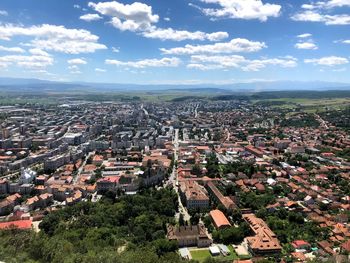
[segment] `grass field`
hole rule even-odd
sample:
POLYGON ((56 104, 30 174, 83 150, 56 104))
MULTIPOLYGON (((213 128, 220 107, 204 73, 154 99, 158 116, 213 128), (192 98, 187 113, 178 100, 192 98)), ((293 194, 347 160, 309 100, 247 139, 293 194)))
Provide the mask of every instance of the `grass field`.
POLYGON ((301 108, 304 112, 314 113, 318 111, 321 112, 330 109, 335 110, 339 109, 343 109, 348 106, 350 106, 350 98, 343 98, 321 99, 315 99, 293 98, 278 98, 280 99, 275 99, 257 100, 251 101, 255 104, 263 102, 266 103, 271 103, 271 108, 284 109, 288 109, 292 110, 297 108, 301 108), (273 103, 280 103, 277 105, 273 105, 273 103))
MULTIPOLYGON (((192 258, 192 259, 196 260, 200 262, 204 262, 205 259, 209 257, 212 257, 209 251, 209 249, 199 249, 197 250, 192 250, 190 251, 192 258)), ((226 257, 220 256, 214 257, 219 259, 222 258, 223 258, 226 260, 232 261, 239 258, 230 244, 228 247, 231 252, 231 254, 230 255, 226 257)))

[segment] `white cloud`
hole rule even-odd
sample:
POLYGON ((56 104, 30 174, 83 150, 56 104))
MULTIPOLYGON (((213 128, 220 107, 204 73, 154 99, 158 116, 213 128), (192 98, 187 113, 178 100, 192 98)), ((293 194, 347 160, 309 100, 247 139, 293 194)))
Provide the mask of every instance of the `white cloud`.
POLYGON ((68 66, 68 68, 69 69, 71 74, 82 74, 82 72, 81 72, 79 67, 76 65, 72 65, 68 66))
POLYGON ((51 50, 53 51, 71 54, 88 53, 92 53, 100 49, 107 49, 105 45, 98 43, 99 37, 90 33, 89 31, 81 29, 68 29, 63 26, 59 26, 44 24, 45 25, 27 27, 17 26, 10 24, 0 25, 0 39, 5 40, 9 40, 15 36, 23 36, 35 38, 27 45, 47 50, 51 50))
POLYGON ((97 72, 99 72, 102 73, 107 71, 104 69, 99 68, 95 68, 96 73, 97 72))
POLYGON ((8 14, 8 12, 4 10, 0 10, 0 16, 7 16, 8 14))
POLYGON ((312 11, 303 11, 305 12, 298 13, 292 16, 292 20, 299 21, 320 22, 322 22, 324 21, 324 17, 320 14, 316 12, 312 11))
POLYGON ((181 64, 181 60, 179 58, 173 57, 172 58, 152 59, 148 59, 136 61, 127 61, 127 62, 116 60, 111 60, 109 59, 105 60, 105 64, 109 65, 113 65, 127 67, 137 68, 158 67, 177 67, 181 64))
POLYGON ((86 14, 81 16, 80 15, 80 19, 88 22, 94 21, 102 19, 102 17, 100 15, 96 14, 86 14))
POLYGON ((43 56, 50 56, 50 54, 49 54, 45 51, 41 50, 43 49, 36 48, 32 48, 34 49, 30 49, 29 52, 34 55, 43 56))
POLYGON ((40 69, 45 68, 48 66, 53 65, 54 60, 51 56, 33 55, 28 56, 20 55, 6 55, 8 56, 4 56, 0 57, 0 63, 3 67, 7 67, 13 65, 17 65, 15 66, 31 69, 40 69))
POLYGON ((313 50, 317 50, 318 48, 318 47, 315 43, 311 42, 303 42, 295 44, 295 48, 300 49, 313 50))
POLYGON ((223 32, 207 33, 200 31, 191 32, 183 30, 175 30, 171 28, 164 29, 156 28, 150 31, 142 33, 144 37, 165 40, 183 41, 184 40, 200 40, 219 41, 224 39, 228 37, 229 36, 227 32, 223 32))
POLYGON ((344 40, 340 41, 341 43, 346 44, 350 44, 350 40, 344 40))
POLYGON ((191 56, 191 60, 187 67, 192 69, 205 70, 224 69, 235 68, 240 69, 244 71, 259 71, 264 68, 270 65, 275 66, 279 66, 285 68, 291 68, 297 66, 297 59, 293 57, 269 58, 250 60, 242 56, 238 55, 223 55, 215 56, 199 55, 191 56))
POLYGON ((331 0, 327 1, 320 1, 310 4, 303 4, 302 7, 304 9, 312 10, 317 9, 330 9, 338 7, 349 7, 350 5, 350 1, 348 0, 331 0))
POLYGON ((229 42, 218 43, 207 45, 186 45, 183 47, 177 47, 169 49, 161 48, 162 53, 165 54, 188 55, 204 53, 211 53, 215 54, 222 53, 227 53, 250 52, 256 52, 262 49, 267 47, 264 42, 258 42, 252 41, 245 39, 237 38, 233 39, 229 42))
POLYGON ((324 57, 317 59, 305 59, 304 61, 305 63, 309 63, 314 65, 329 66, 334 66, 348 64, 349 62, 349 60, 347 58, 334 56, 330 56, 328 57, 324 57))
MULTIPOLYGON (((90 2, 89 6, 99 13, 111 17, 110 24, 121 31, 130 31, 135 32, 147 38, 176 41, 191 40, 200 40, 219 41, 228 37, 228 32, 221 32, 207 33, 200 31, 196 31, 192 32, 184 30, 178 30, 171 28, 159 28, 155 25, 159 20, 159 16, 153 13, 151 6, 139 2, 135 2, 131 4, 124 4, 114 1, 110 2, 104 2, 94 3, 90 2)), ((170 21, 168 17, 163 20, 170 21)))
POLYGON ((73 7, 77 9, 81 9, 81 6, 77 4, 74 4, 73 7))
POLYGON ((117 53, 121 52, 120 51, 120 48, 118 47, 112 47, 112 52, 117 53))
POLYGON ((309 33, 305 33, 303 34, 297 35, 297 38, 308 38, 312 36, 313 35, 309 33))
POLYGON ((264 4, 261 0, 199 0, 202 2, 208 4, 215 4, 219 6, 216 8, 211 7, 207 8, 200 7, 190 3, 190 5, 195 7, 201 10, 204 14, 213 18, 221 18, 244 19, 258 19, 261 21, 266 21, 270 17, 277 17, 280 15, 281 7, 280 5, 272 4, 268 3, 264 4))
POLYGON ((78 71, 79 69, 80 68, 76 65, 72 65, 67 67, 69 68, 67 69, 74 71, 78 71))
POLYGON ((67 61, 68 64, 75 65, 83 65, 87 64, 86 60, 85 60, 81 58, 77 58, 75 59, 71 59, 67 61))
POLYGON ((153 24, 158 22, 159 16, 152 13, 152 7, 145 4, 139 2, 135 2, 131 4, 123 4, 116 1, 110 2, 102 2, 96 3, 90 2, 88 5, 96 11, 104 15, 112 17, 112 21, 111 22, 113 26, 123 31, 127 30, 132 31, 143 31, 151 28, 153 24))
POLYGON ((168 17, 165 17, 164 20, 165 21, 169 22, 170 21, 172 20, 168 17))
POLYGON ((300 12, 293 15, 291 19, 296 21, 315 22, 321 22, 327 25, 350 25, 350 14, 335 14, 333 11, 334 8, 339 7, 350 7, 350 0, 330 0, 328 1, 321 1, 315 2, 311 4, 303 4, 301 7, 305 10, 300 12))
POLYGON ((19 47, 10 47, 0 46, 0 51, 9 52, 21 53, 25 53, 25 50, 19 47))

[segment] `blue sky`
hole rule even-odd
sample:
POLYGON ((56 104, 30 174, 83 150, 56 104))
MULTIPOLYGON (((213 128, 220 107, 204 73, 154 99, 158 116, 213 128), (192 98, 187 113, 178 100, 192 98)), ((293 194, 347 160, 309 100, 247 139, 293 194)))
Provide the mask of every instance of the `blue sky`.
POLYGON ((328 0, 310 1, 288 0, 281 1, 273 0, 148 0, 137 2, 129 1, 37 0, 0 0, 0 76, 5 77, 39 78, 52 80, 149 84, 204 83, 222 84, 263 80, 294 80, 311 81, 315 80, 345 82, 350 82, 350 0, 328 0))

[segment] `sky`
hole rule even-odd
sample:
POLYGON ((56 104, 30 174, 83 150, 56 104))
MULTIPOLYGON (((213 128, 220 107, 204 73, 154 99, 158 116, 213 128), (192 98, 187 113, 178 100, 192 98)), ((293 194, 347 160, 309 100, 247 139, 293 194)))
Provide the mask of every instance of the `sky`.
POLYGON ((114 1, 52 0, 0 0, 0 77, 33 78, 62 81, 151 84, 225 84, 247 82, 280 80, 350 82, 350 0, 321 0, 317 1, 281 0, 143 0, 139 2, 124 0, 114 1))

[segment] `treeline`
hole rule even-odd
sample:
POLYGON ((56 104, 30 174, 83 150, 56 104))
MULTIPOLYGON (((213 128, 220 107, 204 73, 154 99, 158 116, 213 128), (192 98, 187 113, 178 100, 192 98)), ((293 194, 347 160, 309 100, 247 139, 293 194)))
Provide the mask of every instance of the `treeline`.
POLYGON ((107 197, 98 203, 86 202, 81 202, 73 206, 58 210, 47 215, 40 224, 41 231, 37 234, 33 231, 20 231, 15 229, 0 231, 0 259, 8 263, 13 262, 75 262, 132 263, 137 262, 152 263, 165 262, 172 263, 183 262, 176 252, 178 243, 168 241, 165 237, 167 223, 174 223, 174 216, 178 206, 176 193, 169 189, 146 190, 142 193, 132 196, 124 196, 117 199, 107 197))

